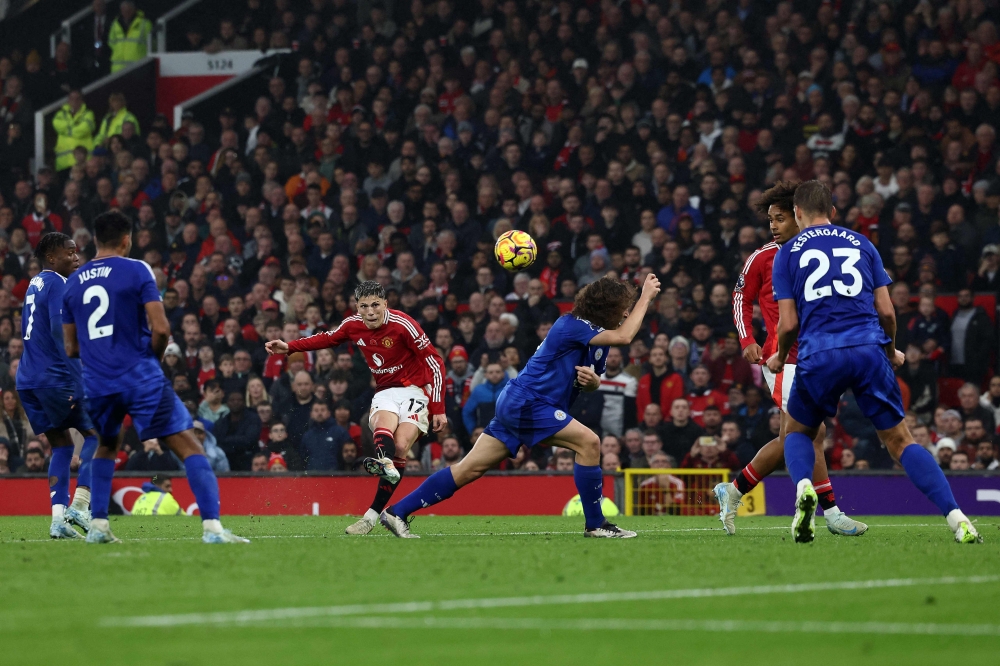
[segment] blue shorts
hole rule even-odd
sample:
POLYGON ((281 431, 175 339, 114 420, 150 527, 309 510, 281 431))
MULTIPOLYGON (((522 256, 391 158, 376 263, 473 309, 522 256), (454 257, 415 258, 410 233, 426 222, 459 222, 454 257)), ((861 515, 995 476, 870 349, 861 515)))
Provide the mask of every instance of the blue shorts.
POLYGON ((193 422, 189 413, 172 388, 171 382, 163 375, 146 386, 137 387, 125 392, 90 398, 90 415, 96 425, 98 433, 103 437, 110 438, 118 435, 125 415, 130 415, 140 439, 145 440, 172 435, 193 428, 193 422))
POLYGON ((894 372, 883 348, 876 345, 865 345, 855 347, 826 350, 815 352, 805 359, 799 359, 786 410, 789 415, 801 424, 814 428, 819 426, 825 418, 835 416, 841 396, 847 389, 852 389, 860 410, 878 430, 887 430, 899 424, 904 418, 901 392, 894 372))
POLYGON ((94 429, 88 412, 88 403, 81 389, 77 387, 67 386, 49 388, 19 389, 18 393, 32 429, 35 433, 45 433, 50 431, 74 428, 81 432, 94 429))
POLYGON ((572 421, 572 417, 565 411, 539 401, 537 397, 526 393, 508 384, 497 398, 495 416, 484 430, 484 434, 494 437, 504 443, 510 451, 512 456, 516 456, 521 444, 531 447, 559 432, 572 421))

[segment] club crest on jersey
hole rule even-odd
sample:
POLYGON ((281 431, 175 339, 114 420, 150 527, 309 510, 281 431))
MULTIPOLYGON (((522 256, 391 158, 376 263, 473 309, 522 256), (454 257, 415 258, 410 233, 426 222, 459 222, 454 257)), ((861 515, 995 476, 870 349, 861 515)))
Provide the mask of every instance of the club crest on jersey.
POLYGON ((376 353, 372 355, 372 359, 374 363, 375 363, 377 367, 381 367, 384 363, 384 359, 378 354, 376 353))
POLYGON ((602 349, 598 349, 595 353, 595 360, 599 360, 601 359, 603 355, 603 351, 602 349))
POLYGON ((555 410, 554 415, 555 419, 559 420, 560 421, 564 421, 567 417, 567 413, 562 410, 555 410))
POLYGON ((384 347, 388 348, 392 347, 393 343, 393 339, 389 337, 385 337, 387 338, 383 338, 381 342, 384 347))
POLYGON ((736 291, 740 291, 744 288, 745 282, 744 275, 741 273, 738 278, 735 288, 736 291))

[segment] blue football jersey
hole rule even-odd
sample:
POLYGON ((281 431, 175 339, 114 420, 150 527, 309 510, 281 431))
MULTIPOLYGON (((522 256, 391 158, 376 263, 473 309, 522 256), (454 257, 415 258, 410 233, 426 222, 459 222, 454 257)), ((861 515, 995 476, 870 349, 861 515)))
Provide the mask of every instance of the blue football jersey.
POLYGON ((44 270, 33 278, 26 293, 22 315, 22 335, 24 347, 17 372, 16 384, 19 389, 61 388, 79 381, 79 362, 68 358, 63 344, 62 323, 63 298, 66 287, 66 278, 51 270, 44 270))
POLYGON ((92 261, 77 270, 68 278, 64 298, 63 323, 76 324, 86 392, 89 397, 109 395, 162 380, 162 370, 153 352, 145 307, 145 303, 161 300, 150 265, 142 261, 119 257, 107 257, 92 261))
POLYGON ((891 342, 880 325, 874 305, 874 290, 891 283, 877 250, 863 235, 839 226, 821 225, 807 229, 781 247, 774 259, 772 279, 775 300, 795 299, 800 324, 798 358, 802 360, 818 350, 875 344, 884 345, 891 342))
POLYGON ((599 376, 605 372, 608 347, 590 347, 590 340, 605 329, 572 315, 563 315, 553 324, 546 337, 511 384, 536 396, 538 400, 567 411, 581 390, 576 383, 576 366, 591 366, 599 376))

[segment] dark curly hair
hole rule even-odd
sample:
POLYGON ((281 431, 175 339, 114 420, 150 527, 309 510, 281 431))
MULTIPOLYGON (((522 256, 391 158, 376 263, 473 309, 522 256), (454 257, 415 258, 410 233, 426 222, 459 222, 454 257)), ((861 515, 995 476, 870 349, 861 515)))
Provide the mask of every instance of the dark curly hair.
POLYGON ((580 290, 576 295, 572 312, 573 315, 609 330, 617 329, 625 312, 632 306, 635 296, 635 289, 632 284, 607 277, 603 277, 580 290))
POLYGON ((758 201, 754 204, 754 208, 763 216, 767 216, 769 208, 773 205, 786 212, 792 213, 794 209, 794 195, 800 183, 789 181, 777 181, 775 185, 763 192, 758 201))
POLYGON ((36 258, 44 265, 51 263, 46 259, 47 255, 65 246, 66 242, 73 240, 67 235, 59 232, 51 232, 42 237, 34 253, 36 258))

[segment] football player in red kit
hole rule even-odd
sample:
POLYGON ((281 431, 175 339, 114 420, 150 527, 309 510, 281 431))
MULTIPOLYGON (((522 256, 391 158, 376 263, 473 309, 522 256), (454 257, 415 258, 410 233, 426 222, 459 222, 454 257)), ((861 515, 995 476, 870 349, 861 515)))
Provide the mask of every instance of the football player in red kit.
MULTIPOLYGON (((773 260, 780 246, 800 233, 793 211, 793 199, 797 184, 781 181, 765 192, 755 205, 758 211, 767 215, 774 241, 764 245, 749 257, 738 279, 733 295, 733 314, 745 358, 750 363, 764 364, 777 350, 778 305, 773 296, 771 281, 773 260), (767 338, 762 350, 753 337, 751 324, 755 299, 759 303, 767 331, 767 338)), ((762 370, 773 400, 782 411, 781 435, 761 448, 752 460, 731 483, 717 484, 715 493, 720 505, 720 518, 728 535, 735 535, 735 519, 740 499, 784 461, 783 438, 786 421, 785 409, 795 372, 797 345, 792 347, 782 372, 774 374, 764 365, 762 370)), ((817 454, 813 474, 814 486, 819 497, 828 529, 834 534, 853 536, 862 535, 867 529, 867 525, 851 519, 837 507, 823 452, 825 429, 822 425, 815 441, 817 454)))
POLYGON ((443 362, 419 324, 403 312, 388 309, 384 289, 377 281, 365 281, 355 289, 358 314, 346 318, 336 329, 286 343, 280 339, 266 343, 268 354, 285 354, 337 347, 350 342, 363 354, 376 382, 376 393, 371 404, 369 424, 374 434, 375 455, 362 461, 367 472, 381 478, 373 503, 361 519, 346 529, 347 534, 363 535, 369 533, 391 497, 405 468, 407 453, 418 438, 432 427, 435 432, 441 431, 447 422, 443 399, 445 370, 443 362))

